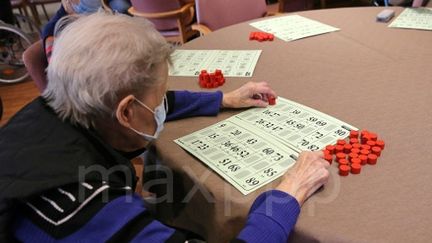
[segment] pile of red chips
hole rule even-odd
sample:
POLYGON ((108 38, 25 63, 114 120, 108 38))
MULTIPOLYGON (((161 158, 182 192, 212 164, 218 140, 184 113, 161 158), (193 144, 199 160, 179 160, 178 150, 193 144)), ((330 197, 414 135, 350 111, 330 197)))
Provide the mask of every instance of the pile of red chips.
POLYGON ((223 85, 225 83, 225 79, 223 75, 221 70, 216 69, 214 73, 209 73, 205 70, 202 70, 200 74, 199 75, 199 84, 201 88, 216 88, 223 85))
POLYGON ((265 41, 273 41, 274 39, 274 35, 270 33, 262 32, 251 32, 249 36, 249 40, 256 40, 260 42, 265 41))
POLYGON ((360 174, 362 166, 367 164, 371 165, 375 165, 385 146, 385 142, 383 140, 379 140, 377 134, 364 130, 362 130, 359 135, 359 131, 351 130, 348 143, 346 140, 338 140, 336 145, 327 145, 324 151, 324 157, 331 165, 334 155, 339 168, 339 174, 342 176, 347 176, 350 172, 353 174, 360 174))

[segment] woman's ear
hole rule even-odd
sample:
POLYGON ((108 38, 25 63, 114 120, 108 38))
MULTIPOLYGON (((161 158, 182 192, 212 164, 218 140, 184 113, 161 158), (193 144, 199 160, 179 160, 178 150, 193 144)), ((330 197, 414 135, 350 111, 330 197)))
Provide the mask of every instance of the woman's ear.
POLYGON ((132 126, 131 125, 130 123, 134 115, 133 109, 131 104, 135 101, 135 97, 133 95, 129 95, 120 100, 120 101, 117 107, 116 112, 116 117, 119 123, 123 126, 128 128, 132 126))

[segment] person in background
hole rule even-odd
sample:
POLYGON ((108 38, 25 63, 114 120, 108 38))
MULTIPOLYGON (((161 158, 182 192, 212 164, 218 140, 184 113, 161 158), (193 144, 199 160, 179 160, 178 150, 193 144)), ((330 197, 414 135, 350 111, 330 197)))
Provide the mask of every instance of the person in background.
MULTIPOLYGON (((168 66, 173 49, 147 19, 98 12, 78 18, 64 27, 56 37, 55 48, 48 69, 48 85, 43 94, 18 112, 0 131, 0 241, 17 240, 21 242, 83 241, 94 242, 183 242, 196 236, 186 231, 172 228, 159 222, 145 206, 141 197, 135 194, 136 174, 130 160, 143 152, 162 133, 165 121, 197 116, 214 116, 226 108, 265 107, 269 104, 266 97, 278 97, 266 82, 250 82, 231 92, 209 92, 167 91, 168 66)), ((321 152, 305 152, 300 155, 296 164, 284 174, 280 183, 274 190, 267 191, 258 196, 250 210, 245 227, 232 242, 286 242, 299 214, 301 204, 329 179, 328 165, 321 152)))
POLYGON ((113 11, 116 12, 124 14, 128 14, 128 9, 132 6, 130 1, 128 0, 110 0, 109 3, 110 6, 113 11))
MULTIPOLYGON (((80 14, 88 14, 93 13, 97 11, 102 7, 101 0, 62 0, 62 4, 60 8, 54 16, 50 20, 46 25, 43 30, 42 35, 47 62, 49 62, 50 57, 54 40, 54 35, 53 35, 56 23, 61 18, 67 15, 80 14)), ((130 0, 109 0, 109 5, 112 10, 117 13, 128 14, 128 9, 132 6, 130 0)), ((194 0, 178 0, 182 6, 188 3, 194 2, 194 0)))
POLYGON ((49 63, 52 51, 53 51, 54 35, 55 26, 59 20, 63 17, 68 15, 83 14, 88 14, 93 13, 99 10, 102 6, 100 0, 62 0, 61 5, 59 9, 56 13, 44 27, 42 31, 42 35, 41 37, 43 41, 43 45, 45 52, 47 62, 49 63))
MULTIPOLYGON (((125 14, 129 13, 128 12, 128 10, 132 5, 130 0, 110 0, 109 3, 110 6, 113 11, 125 14)), ((194 3, 194 0, 172 0, 175 1, 179 1, 181 6, 182 6, 189 3, 194 3)))

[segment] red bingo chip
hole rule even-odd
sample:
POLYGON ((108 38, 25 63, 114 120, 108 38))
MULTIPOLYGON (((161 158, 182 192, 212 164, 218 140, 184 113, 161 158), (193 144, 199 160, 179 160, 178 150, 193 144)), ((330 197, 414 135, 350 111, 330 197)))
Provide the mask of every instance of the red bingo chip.
POLYGON ((348 176, 350 170, 350 166, 348 165, 340 165, 339 168, 339 174, 342 176, 348 176))
POLYGON ((355 163, 351 164, 351 173, 354 174, 360 174, 361 170, 361 165, 358 163, 355 163))

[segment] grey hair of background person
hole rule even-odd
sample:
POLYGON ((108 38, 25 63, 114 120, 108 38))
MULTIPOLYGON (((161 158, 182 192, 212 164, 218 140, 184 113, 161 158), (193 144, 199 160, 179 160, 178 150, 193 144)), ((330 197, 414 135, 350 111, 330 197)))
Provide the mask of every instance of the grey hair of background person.
POLYGON ((68 120, 73 124, 77 124, 87 128, 94 126, 95 119, 100 118, 113 119, 117 104, 125 95, 132 94, 138 97, 142 96, 148 88, 159 84, 162 80, 156 76, 155 71, 156 66, 164 62, 170 63, 170 56, 173 51, 172 47, 159 33, 147 19, 118 14, 111 14, 103 12, 99 12, 90 15, 66 17, 59 21, 50 63, 47 69, 48 85, 42 95, 50 106, 62 120, 68 120))

